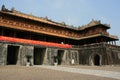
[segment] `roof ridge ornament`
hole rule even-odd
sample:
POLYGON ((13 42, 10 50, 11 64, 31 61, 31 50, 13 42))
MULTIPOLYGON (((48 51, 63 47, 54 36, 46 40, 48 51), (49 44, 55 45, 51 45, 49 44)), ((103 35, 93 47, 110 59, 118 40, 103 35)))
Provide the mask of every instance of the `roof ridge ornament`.
POLYGON ((15 12, 16 11, 14 7, 12 7, 11 10, 13 12, 15 12))
POLYGON ((4 4, 3 3, 1 10, 2 11, 6 11, 8 9, 6 9, 4 4))
POLYGON ((11 10, 7 9, 3 3, 1 10, 1 11, 10 12, 15 12, 16 11, 14 7, 11 8, 11 10))
POLYGON ((100 20, 96 20, 92 19, 92 21, 86 25, 92 25, 101 24, 101 21, 100 20))

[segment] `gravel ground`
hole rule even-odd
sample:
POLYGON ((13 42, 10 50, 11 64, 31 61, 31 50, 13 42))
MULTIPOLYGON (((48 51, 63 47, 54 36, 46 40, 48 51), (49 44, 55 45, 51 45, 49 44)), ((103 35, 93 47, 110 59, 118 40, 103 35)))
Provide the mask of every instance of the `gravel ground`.
POLYGON ((96 69, 98 70, 94 69, 95 70, 91 69, 86 69, 78 68, 70 67, 56 66, 57 67, 51 66, 46 66, 42 65, 44 66, 37 66, 35 67, 40 67, 44 68, 49 69, 60 71, 62 71, 69 72, 82 74, 91 75, 102 77, 112 78, 116 79, 120 79, 120 72, 112 71, 100 70, 96 69))
MULTIPOLYGON (((90 75, 86 75, 77 73, 74 73, 62 71, 58 71, 50 69, 48 69, 40 67, 33 67, 17 66, 0 66, 0 80, 116 80, 118 79, 109 78, 94 76, 90 75)), ((78 67, 80 66, 75 66, 78 67)))
POLYGON ((61 67, 68 67, 77 68, 86 69, 95 70, 99 70, 112 71, 120 72, 120 65, 118 66, 91 66, 81 65, 77 65, 73 66, 75 65, 71 66, 73 65, 69 66, 66 65, 61 67))

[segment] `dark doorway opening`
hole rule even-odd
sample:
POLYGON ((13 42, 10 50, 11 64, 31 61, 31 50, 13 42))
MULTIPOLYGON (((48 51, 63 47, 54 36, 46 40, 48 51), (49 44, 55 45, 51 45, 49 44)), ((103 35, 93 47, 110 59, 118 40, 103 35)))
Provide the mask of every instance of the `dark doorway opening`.
POLYGON ((100 64, 100 56, 99 55, 95 55, 94 58, 94 65, 95 65, 99 66, 100 64))
POLYGON ((16 65, 17 63, 18 58, 19 46, 16 46, 8 45, 7 52, 7 65, 16 65))
POLYGON ((58 65, 61 65, 64 52, 64 50, 58 50, 58 55, 57 53, 58 61, 58 65))
POLYGON ((44 60, 45 52, 46 49, 44 48, 34 48, 34 65, 42 65, 44 60))

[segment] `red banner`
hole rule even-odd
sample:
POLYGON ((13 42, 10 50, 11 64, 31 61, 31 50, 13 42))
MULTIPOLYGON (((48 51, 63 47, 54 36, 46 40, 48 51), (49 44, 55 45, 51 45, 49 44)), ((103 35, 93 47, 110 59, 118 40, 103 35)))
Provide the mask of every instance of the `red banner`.
POLYGON ((34 44, 44 46, 54 47, 63 48, 72 48, 72 46, 67 44, 61 44, 49 42, 39 41, 32 40, 24 39, 16 38, 10 37, 0 36, 0 41, 14 42, 22 43, 27 44, 34 44))

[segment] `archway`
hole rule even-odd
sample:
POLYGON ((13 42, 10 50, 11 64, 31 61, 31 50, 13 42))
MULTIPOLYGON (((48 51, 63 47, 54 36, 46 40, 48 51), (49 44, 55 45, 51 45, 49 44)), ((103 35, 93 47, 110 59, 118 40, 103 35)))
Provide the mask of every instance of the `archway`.
POLYGON ((94 57, 94 65, 95 65, 99 66, 100 64, 100 56, 96 54, 94 57))
POLYGON ((19 46, 16 46, 8 45, 7 52, 7 65, 16 65, 17 63, 18 58, 19 46))
POLYGON ((35 47, 34 50, 34 65, 42 65, 44 61, 45 51, 47 49, 43 48, 35 47))
POLYGON ((58 50, 57 56, 58 60, 58 65, 61 65, 62 63, 62 59, 64 54, 64 50, 58 50))

